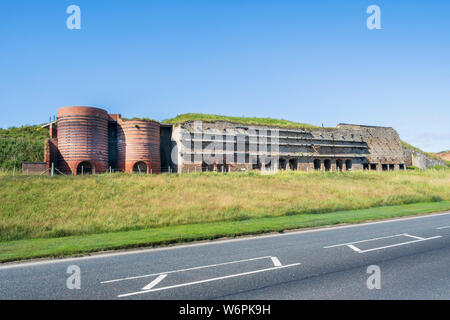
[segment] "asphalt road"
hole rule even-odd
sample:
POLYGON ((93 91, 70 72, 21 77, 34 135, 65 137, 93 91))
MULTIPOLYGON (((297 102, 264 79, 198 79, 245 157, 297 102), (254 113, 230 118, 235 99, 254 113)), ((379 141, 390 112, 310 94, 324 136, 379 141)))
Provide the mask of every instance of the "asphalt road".
POLYGON ((450 299, 450 211, 446 213, 380 222, 220 241, 208 242, 164 248, 122 252, 70 259, 44 261, 0 266, 0 299, 231 299, 450 299), (67 285, 69 276, 69 287, 76 287, 79 279, 80 289, 69 289, 67 285), (369 289, 367 283, 370 276, 370 285, 381 288, 369 289), (377 266, 369 268, 380 272, 368 273, 369 266, 377 266), (71 273, 66 272, 73 265, 71 273), (78 267, 80 277, 76 278, 78 267))

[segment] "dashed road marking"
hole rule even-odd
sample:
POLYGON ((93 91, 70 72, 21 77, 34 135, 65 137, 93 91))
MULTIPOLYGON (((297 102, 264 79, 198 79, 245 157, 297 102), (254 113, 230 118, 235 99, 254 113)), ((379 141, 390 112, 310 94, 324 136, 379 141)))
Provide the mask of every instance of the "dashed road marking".
POLYGON ((185 283, 169 286, 154 289, 144 290, 118 295, 119 298, 132 296, 146 293, 159 291, 188 286, 205 283, 210 282, 243 276, 253 274, 265 272, 275 270, 287 268, 300 265, 300 263, 296 263, 292 264, 286 265, 252 271, 236 274, 229 275, 225 276, 202 280, 185 283))
POLYGON ((163 272, 157 273, 148 274, 144 275, 127 277, 123 278, 116 279, 104 281, 100 282, 103 284, 117 282, 121 281, 138 279, 143 278, 162 275, 164 274, 168 274, 182 272, 202 269, 220 266, 245 262, 272 258, 272 256, 262 256, 264 257, 260 257, 240 260, 222 263, 207 265, 189 268, 182 269, 163 272))
POLYGON ((358 253, 363 253, 375 251, 395 247, 425 241, 440 238, 443 236, 437 236, 426 238, 416 236, 405 233, 401 234, 397 234, 395 235, 370 239, 357 241, 333 245, 324 247, 325 249, 329 248, 333 248, 337 247, 346 246, 358 253), (354 245, 356 244, 379 240, 392 238, 397 237, 403 237, 409 237, 415 239, 415 240, 403 242, 395 244, 379 247, 363 250, 354 245))

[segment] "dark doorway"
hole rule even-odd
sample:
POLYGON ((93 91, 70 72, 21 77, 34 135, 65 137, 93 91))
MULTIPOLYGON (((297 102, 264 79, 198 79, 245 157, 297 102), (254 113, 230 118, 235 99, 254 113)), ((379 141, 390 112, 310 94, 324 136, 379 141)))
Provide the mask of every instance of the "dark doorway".
POLYGON ((314 170, 321 170, 321 160, 319 159, 315 159, 314 162, 314 170))
POLYGON ((202 163, 202 172, 213 171, 214 171, 214 165, 212 164, 207 164, 204 160, 202 163))
POLYGON ((343 167, 343 161, 339 159, 337 160, 336 161, 336 170, 338 171, 342 171, 343 167))
POLYGON ((331 160, 327 159, 323 161, 325 162, 324 163, 325 171, 330 171, 331 169, 331 160))
POLYGON ((217 171, 220 172, 228 172, 228 168, 229 166, 225 163, 227 162, 223 162, 223 163, 217 165, 217 171))
POLYGON ((363 170, 369 170, 369 164, 368 163, 364 163, 363 166, 363 170))
POLYGON ((382 164, 382 171, 388 171, 388 165, 386 164, 382 164))
POLYGON ((404 170, 405 168, 404 164, 399 164, 399 168, 400 170, 404 170))
POLYGON ((298 163, 297 159, 290 159, 289 162, 289 169, 291 170, 295 170, 293 171, 297 170, 297 163, 298 163))
POLYGON ((395 169, 395 165, 393 164, 389 164, 389 171, 394 171, 395 169))
POLYGON ((133 172, 136 173, 147 173, 147 165, 143 162, 142 161, 134 164, 133 168, 133 172))
POLYGON ((377 168, 377 164, 370 164, 370 170, 375 170, 376 172, 377 168))
POLYGON ((91 163, 87 161, 82 161, 77 167, 77 175, 93 174, 94 170, 93 171, 93 167, 91 163))
POLYGON ((346 171, 351 171, 352 169, 352 160, 346 160, 345 163, 346 171))
POLYGON ((286 160, 284 159, 279 159, 279 169, 281 170, 285 170, 286 168, 286 160))

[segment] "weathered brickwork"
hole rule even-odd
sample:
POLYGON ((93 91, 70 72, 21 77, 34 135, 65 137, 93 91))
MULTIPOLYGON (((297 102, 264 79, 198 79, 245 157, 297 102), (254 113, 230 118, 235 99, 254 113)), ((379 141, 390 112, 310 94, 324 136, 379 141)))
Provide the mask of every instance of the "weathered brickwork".
POLYGON ((214 171, 219 172, 260 170, 266 172, 274 172, 279 170, 326 171, 376 170, 392 171, 405 169, 405 153, 397 133, 393 128, 344 124, 340 124, 335 128, 301 129, 261 126, 251 126, 223 121, 209 122, 187 122, 174 126, 149 120, 136 119, 128 120, 124 119, 118 114, 109 114, 103 109, 77 106, 58 109, 58 121, 50 124, 50 136, 45 145, 45 156, 46 170, 53 163, 57 171, 67 174, 83 174, 116 171, 147 173, 174 172, 182 173, 189 172, 214 171))

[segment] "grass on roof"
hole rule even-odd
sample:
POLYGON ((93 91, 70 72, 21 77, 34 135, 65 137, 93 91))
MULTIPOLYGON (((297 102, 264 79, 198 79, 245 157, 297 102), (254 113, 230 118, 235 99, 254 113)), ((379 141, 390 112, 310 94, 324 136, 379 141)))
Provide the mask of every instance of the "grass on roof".
POLYGON ((155 122, 159 122, 155 120, 150 118, 144 117, 145 118, 138 117, 128 118, 122 117, 120 118, 124 121, 140 121, 155 122))
POLYGON ((164 123, 179 124, 192 121, 204 121, 208 122, 219 121, 224 121, 243 124, 246 125, 257 125, 278 127, 293 128, 312 129, 321 128, 310 124, 301 123, 280 119, 267 118, 247 117, 240 117, 217 115, 212 114, 190 113, 186 113, 176 116, 175 118, 163 120, 164 123))

